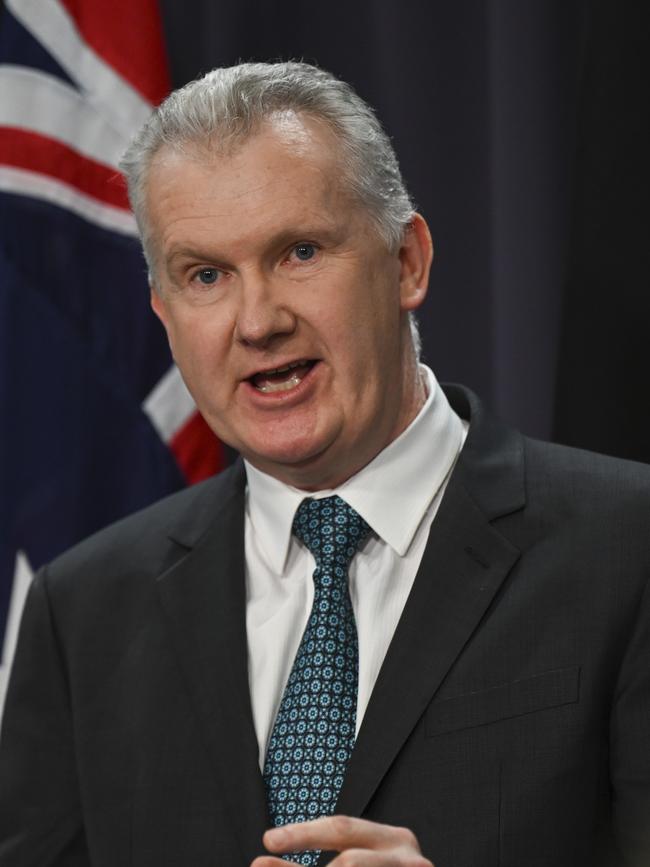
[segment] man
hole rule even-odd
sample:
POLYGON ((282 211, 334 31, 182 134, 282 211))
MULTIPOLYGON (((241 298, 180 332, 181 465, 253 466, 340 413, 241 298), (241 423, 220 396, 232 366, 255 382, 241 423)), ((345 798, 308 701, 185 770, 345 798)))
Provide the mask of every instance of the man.
POLYGON ((213 72, 167 99, 135 141, 123 161, 150 271, 153 308, 165 326, 176 362, 209 425, 245 459, 219 477, 164 501, 100 533, 41 571, 31 589, 9 692, 0 760, 0 865, 61 865, 270 865, 322 863, 419 867, 629 865, 650 864, 650 661, 648 481, 646 468, 530 441, 490 420, 474 396, 459 387, 443 391, 419 360, 412 315, 426 295, 432 250, 427 226, 408 199, 391 146, 370 109, 343 82, 304 64, 247 64, 213 72))

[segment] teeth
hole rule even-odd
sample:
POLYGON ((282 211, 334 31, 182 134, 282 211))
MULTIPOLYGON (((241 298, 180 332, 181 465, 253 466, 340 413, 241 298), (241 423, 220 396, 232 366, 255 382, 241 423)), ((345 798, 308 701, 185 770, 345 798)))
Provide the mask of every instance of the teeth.
MULTIPOLYGON (((269 393, 289 390, 296 387, 301 381, 301 380, 296 374, 289 379, 281 383, 267 383, 257 386, 258 390, 264 393, 269 393)), ((273 372, 283 372, 289 368, 284 368, 273 372)))
POLYGON ((283 373, 300 366, 304 365, 306 361, 296 361, 298 362, 291 363, 285 366, 264 372, 267 374, 272 374, 283 373))
POLYGON ((304 358, 274 369, 264 371, 251 378, 252 382, 259 391, 263 393, 270 393, 286 391, 293 389, 300 384, 303 377, 303 371, 297 371, 285 381, 277 382, 272 381, 272 377, 279 375, 285 374, 298 368, 304 368, 310 364, 304 358))

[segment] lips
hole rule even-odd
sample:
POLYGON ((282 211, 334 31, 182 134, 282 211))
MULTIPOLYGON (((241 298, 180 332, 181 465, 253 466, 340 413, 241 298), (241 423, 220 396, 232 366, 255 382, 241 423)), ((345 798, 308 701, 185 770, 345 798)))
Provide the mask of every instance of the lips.
POLYGON ((255 373, 248 379, 258 391, 267 394, 289 391, 297 387, 315 364, 315 360, 301 359, 282 366, 255 373))

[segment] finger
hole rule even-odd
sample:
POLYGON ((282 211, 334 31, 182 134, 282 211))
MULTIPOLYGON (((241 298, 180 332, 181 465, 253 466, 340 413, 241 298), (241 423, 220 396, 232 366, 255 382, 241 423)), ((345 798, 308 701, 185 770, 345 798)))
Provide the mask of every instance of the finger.
MULTIPOLYGON (((434 867, 433 863, 427 859, 420 853, 410 849, 399 848, 388 850, 348 849, 329 863, 329 867, 434 867)), ((281 863, 286 866, 286 861, 281 863)))
MULTIPOLYGON (((347 849, 329 863, 329 867, 435 867, 432 863, 419 853, 409 849, 400 848, 388 850, 347 849)), ((286 866, 286 861, 281 863, 286 866)))
POLYGON ((281 867, 299 867, 301 866, 293 863, 295 862, 288 862, 282 859, 271 856, 261 856, 254 859, 250 866, 251 867, 281 867))
MULTIPOLYGON (((432 863, 421 855, 413 852, 407 853, 403 850, 398 851, 394 850, 375 851, 356 849, 349 849, 345 851, 345 867, 391 867, 435 867, 432 863)), ((300 867, 296 863, 269 856, 257 857, 250 867, 300 867)), ((343 864, 341 854, 330 862, 330 867, 338 867, 343 864)))
POLYGON ((420 851, 415 835, 408 829, 345 816, 332 816, 267 830, 262 841, 270 852, 295 852, 314 849, 340 852, 350 848, 375 850, 388 849, 405 849, 416 853, 420 851))

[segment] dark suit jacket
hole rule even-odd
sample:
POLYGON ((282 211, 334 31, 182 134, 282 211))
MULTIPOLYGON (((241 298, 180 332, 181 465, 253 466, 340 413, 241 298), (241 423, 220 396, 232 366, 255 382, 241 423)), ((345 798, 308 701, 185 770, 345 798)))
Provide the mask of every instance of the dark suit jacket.
MULTIPOLYGON (((472 420, 469 436, 433 526, 422 563, 368 707, 339 800, 337 811, 412 828, 437 867, 570 867, 650 863, 650 533, 650 469, 533 441, 490 421, 471 394, 452 388, 455 409, 472 420)), ((5 867, 227 867, 247 864, 262 851, 261 834, 268 824, 248 689, 243 546, 244 474, 240 464, 215 479, 174 496, 96 535, 39 572, 31 588, 8 697, 0 762, 0 866, 5 867)))

